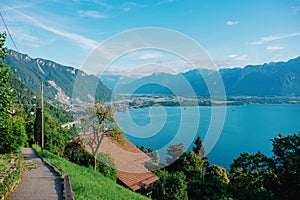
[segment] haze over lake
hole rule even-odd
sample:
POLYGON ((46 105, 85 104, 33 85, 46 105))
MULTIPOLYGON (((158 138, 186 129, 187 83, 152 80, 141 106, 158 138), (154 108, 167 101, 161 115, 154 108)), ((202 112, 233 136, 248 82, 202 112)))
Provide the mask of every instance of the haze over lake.
MULTIPOLYGON (((286 135, 300 132, 300 104, 257 104, 255 105, 233 106, 227 106, 226 111, 226 117, 223 129, 219 138, 215 146, 207 155, 210 163, 220 165, 228 169, 234 158, 238 157, 240 153, 244 152, 255 153, 259 151, 269 156, 272 156, 272 145, 270 140, 280 133, 286 135)), ((125 132, 128 139, 137 146, 142 146, 149 147, 160 150, 161 157, 161 161, 165 163, 165 148, 173 143, 184 143, 186 147, 191 150, 190 141, 199 134, 204 141, 210 123, 212 107, 159 107, 132 109, 125 112, 116 113, 116 117, 119 124, 125 132), (199 113, 200 118, 199 123, 195 126, 195 113, 199 113), (136 127, 141 128, 139 132, 136 132, 136 127), (181 121, 183 117, 186 118, 181 121), (130 121, 134 123, 127 123, 130 121)), ((216 121, 221 116, 214 116, 216 121)))

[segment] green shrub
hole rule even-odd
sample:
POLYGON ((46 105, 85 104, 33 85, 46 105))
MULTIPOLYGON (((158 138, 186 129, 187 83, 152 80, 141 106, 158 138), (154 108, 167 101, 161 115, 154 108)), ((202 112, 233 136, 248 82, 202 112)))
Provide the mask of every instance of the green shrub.
POLYGON ((153 199, 164 200, 187 200, 188 198, 187 187, 186 180, 185 182, 186 177, 183 172, 178 172, 170 173, 166 171, 158 171, 158 176, 161 178, 154 184, 153 193, 153 199))
POLYGON ((15 155, 13 154, 0 154, 0 172, 3 172, 9 165, 11 160, 15 155))
POLYGON ((6 128, 5 130, 1 130, 0 139, 0 152, 3 153, 13 153, 17 150, 21 148, 26 142, 27 140, 27 136, 26 132, 24 119, 19 116, 12 116, 14 117, 10 117, 6 118, 6 128))
MULTIPOLYGON (((69 160, 70 161, 79 165, 85 166, 88 167, 93 167, 94 163, 94 158, 92 154, 84 150, 77 142, 73 141, 66 146, 65 151, 65 155, 69 160)), ((99 153, 95 156, 97 156, 97 165, 96 169, 102 174, 107 177, 111 178, 112 180, 116 181, 116 174, 115 165, 113 159, 107 154, 99 153)))
POLYGON ((99 153, 97 155, 97 162, 98 160, 97 166, 97 170, 105 176, 110 178, 115 181, 116 181, 116 177, 117 175, 115 166, 113 158, 108 154, 100 153, 99 153))
POLYGON ((19 153, 17 160, 15 164, 16 165, 11 166, 11 170, 8 171, 4 176, 0 176, 0 178, 3 178, 1 182, 0 180, 0 199, 6 196, 13 188, 20 179, 21 178, 22 164, 21 154, 19 153))

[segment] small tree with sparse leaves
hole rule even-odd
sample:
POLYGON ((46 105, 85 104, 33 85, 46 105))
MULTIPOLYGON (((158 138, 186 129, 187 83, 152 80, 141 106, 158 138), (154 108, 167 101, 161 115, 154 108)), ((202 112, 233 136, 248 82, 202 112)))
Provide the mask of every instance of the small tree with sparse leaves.
POLYGON ((97 101, 97 102, 88 108, 88 115, 85 117, 81 119, 81 122, 78 128, 79 131, 81 135, 80 139, 85 146, 88 147, 94 157, 94 170, 96 170, 97 166, 97 154, 101 144, 105 135, 115 130, 119 131, 119 130, 115 124, 115 120, 114 118, 112 105, 108 103, 106 103, 102 101, 97 101))

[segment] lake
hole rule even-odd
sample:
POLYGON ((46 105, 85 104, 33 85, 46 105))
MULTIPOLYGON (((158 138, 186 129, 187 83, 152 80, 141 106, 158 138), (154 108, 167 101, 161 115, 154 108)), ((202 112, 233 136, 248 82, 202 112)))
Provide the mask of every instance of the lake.
POLYGON ((286 135, 300 132, 300 104, 252 104, 254 105, 234 106, 193 107, 157 107, 133 109, 123 112, 116 113, 115 116, 119 125, 124 131, 128 139, 137 146, 141 146, 150 147, 159 150, 161 157, 161 162, 165 161, 165 153, 168 146, 175 143, 183 143, 188 150, 192 149, 193 142, 197 134, 201 136, 210 163, 220 165, 228 169, 234 158, 238 157, 243 152, 256 153, 258 150, 268 156, 272 156, 272 144, 270 140, 280 133, 286 135))

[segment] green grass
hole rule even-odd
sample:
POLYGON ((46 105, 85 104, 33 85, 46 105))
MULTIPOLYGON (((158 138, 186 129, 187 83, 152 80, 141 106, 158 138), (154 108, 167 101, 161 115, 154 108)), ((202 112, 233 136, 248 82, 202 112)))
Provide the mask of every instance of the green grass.
POLYGON ((0 172, 4 171, 9 165, 10 162, 13 157, 16 157, 16 155, 12 154, 0 154, 0 172))
MULTIPOLYGON (((92 168, 88 168, 74 164, 47 151, 44 151, 43 155, 46 159, 54 164, 58 167, 62 169, 64 172, 70 176, 71 183, 74 194, 75 200, 87 200, 85 199, 94 200, 92 199, 99 200, 144 200, 149 199, 139 194, 133 192, 119 185, 108 178, 104 177, 103 175, 98 172, 94 172, 92 168)), ((41 154, 40 148, 34 147, 37 153, 41 154)))

